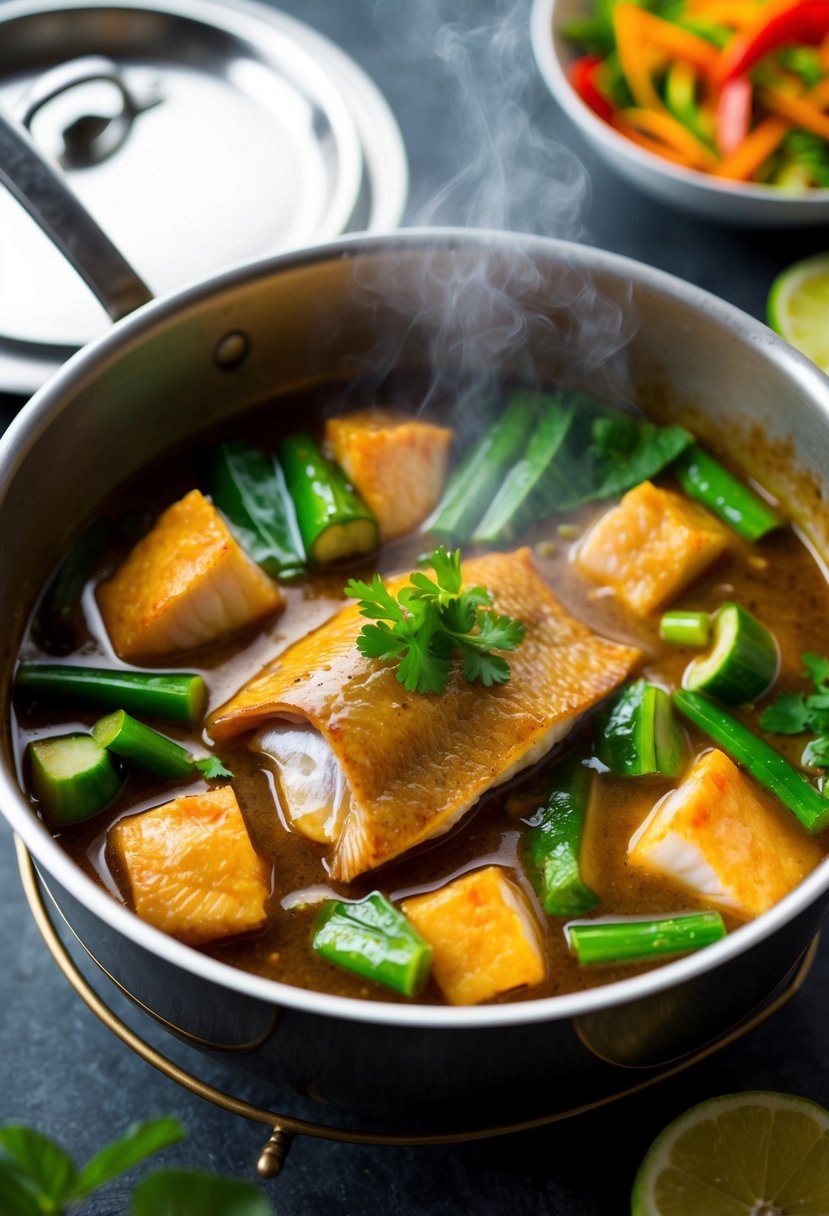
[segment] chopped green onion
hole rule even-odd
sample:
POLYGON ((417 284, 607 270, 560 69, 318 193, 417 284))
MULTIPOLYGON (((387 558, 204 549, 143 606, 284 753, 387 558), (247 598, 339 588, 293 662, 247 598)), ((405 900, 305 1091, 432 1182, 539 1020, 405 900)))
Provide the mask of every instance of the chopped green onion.
POLYGON ((307 433, 298 433, 283 439, 279 446, 279 454, 288 490, 295 506, 298 525, 306 553, 315 566, 321 566, 374 552, 379 544, 379 529, 375 516, 351 486, 342 470, 334 463, 325 459, 316 443, 307 433))
POLYGON ((684 737, 680 726, 673 713, 669 695, 661 688, 640 679, 624 687, 606 712, 597 721, 596 756, 613 773, 630 778, 654 774, 676 776, 681 769, 684 756, 684 737))
POLYGON ((813 785, 805 774, 797 769, 764 740, 757 736, 729 713, 698 693, 681 690, 673 694, 674 705, 692 722, 702 730, 739 763, 757 780, 780 799, 794 814, 810 834, 820 833, 829 825, 829 800, 813 785))
POLYGON ((305 554, 297 523, 293 502, 288 493, 281 465, 241 439, 221 444, 212 455, 210 489, 213 502, 227 518, 241 546, 272 578, 290 578, 305 570, 305 554))
POLYGON ((537 418, 536 394, 520 392, 512 396, 507 406, 486 429, 450 477, 429 528, 430 534, 447 539, 467 540, 501 484, 508 469, 525 446, 537 418))
POLYGON ((662 640, 673 645, 688 647, 700 647, 708 644, 711 633, 711 619, 709 613, 675 610, 664 613, 660 620, 659 635, 662 640))
POLYGON ((401 912, 376 890, 358 902, 325 900, 316 921, 312 947, 322 958, 346 970, 385 985, 406 996, 417 996, 428 978, 431 962, 432 950, 401 912))
POLYGON ((754 542, 770 531, 783 526, 785 522, 778 512, 757 494, 732 475, 713 457, 698 445, 694 444, 679 456, 672 466, 685 493, 704 505, 746 540, 754 542))
POLYGON ((196 766, 191 754, 178 744, 151 728, 131 717, 121 709, 97 721, 92 730, 93 737, 105 749, 167 780, 189 780, 196 775, 196 766))
POLYGON ((573 415, 573 406, 566 406, 561 395, 554 395, 547 400, 522 456, 508 469, 483 518, 475 529, 472 539, 474 543, 494 543, 511 538, 533 521, 532 499, 554 459, 568 431, 573 415))
POLYGON ((771 633, 747 610, 737 603, 729 602, 721 606, 714 617, 714 645, 710 654, 694 659, 686 670, 683 682, 686 689, 707 693, 727 703, 738 705, 753 702, 769 689, 776 677, 779 660, 777 645, 771 633))
POLYGON ((580 850, 592 784, 592 772, 584 765, 582 756, 577 753, 555 767, 552 780, 543 804, 529 821, 530 826, 523 839, 529 876, 547 913, 556 916, 578 915, 592 909, 599 899, 583 882, 580 867, 580 850))
POLYGON ((630 962, 643 962, 665 955, 699 949, 723 938, 727 932, 720 912, 707 911, 645 920, 597 921, 570 924, 564 927, 567 938, 581 965, 590 965, 630 962))
POLYGON ((91 735, 76 733, 32 742, 28 749, 32 779, 32 791, 50 823, 57 826, 71 825, 88 819, 102 811, 118 795, 123 783, 122 777, 109 755, 91 735))
POLYGON ((150 717, 190 724, 196 723, 203 715, 208 692, 202 676, 182 673, 162 673, 62 665, 24 663, 18 667, 15 677, 15 689, 38 700, 71 699, 83 704, 112 709, 122 708, 150 717))

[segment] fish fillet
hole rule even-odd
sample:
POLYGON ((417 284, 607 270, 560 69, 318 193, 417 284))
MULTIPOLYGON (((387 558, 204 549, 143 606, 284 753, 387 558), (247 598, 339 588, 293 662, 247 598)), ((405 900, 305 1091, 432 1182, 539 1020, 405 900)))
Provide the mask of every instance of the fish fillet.
MULTIPOLYGON (((589 708, 620 684, 640 657, 636 649, 602 639, 564 609, 537 570, 527 547, 510 554, 491 554, 462 563, 464 581, 491 589, 497 610, 522 620, 527 631, 523 644, 509 656, 511 679, 495 689, 467 683, 456 670, 442 696, 407 693, 390 666, 361 656, 355 642, 365 621, 354 603, 284 653, 212 715, 208 726, 215 741, 224 740, 279 719, 306 723, 323 735, 342 769, 351 797, 335 846, 331 874, 346 882, 447 830, 488 790, 545 756, 589 708)), ((395 594, 408 583, 408 575, 388 582, 395 594)))

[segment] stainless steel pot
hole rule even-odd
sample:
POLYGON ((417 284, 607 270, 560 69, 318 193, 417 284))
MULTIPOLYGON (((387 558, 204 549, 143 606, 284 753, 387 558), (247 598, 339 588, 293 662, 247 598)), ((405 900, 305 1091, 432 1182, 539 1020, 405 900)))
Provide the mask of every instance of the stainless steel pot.
MULTIPOLYGON (((666 417, 690 417, 698 431, 729 449, 738 464, 761 472, 824 552, 829 552, 829 380, 759 323, 701 291, 642 265, 590 248, 515 234, 433 230, 344 240, 229 273, 172 297, 143 305, 77 356, 30 402, 0 442, 0 527, 3 549, 0 619, 3 728, 0 794, 4 814, 35 857, 55 902, 80 940, 111 977, 178 1035, 288 1091, 393 1121, 508 1123, 587 1103, 712 1041, 756 1008, 788 974, 817 930, 829 903, 829 860, 770 912, 704 951, 633 979, 574 995, 475 1009, 359 1002, 310 992, 252 976, 205 957, 143 923, 83 875, 33 814, 18 780, 8 699, 17 648, 30 605, 73 534, 120 481, 198 430, 290 390, 360 373, 469 366, 547 383, 561 380, 619 401, 639 400, 666 417)), ((107 276, 76 247, 73 254, 115 314, 140 288, 117 263, 117 301, 107 276)))

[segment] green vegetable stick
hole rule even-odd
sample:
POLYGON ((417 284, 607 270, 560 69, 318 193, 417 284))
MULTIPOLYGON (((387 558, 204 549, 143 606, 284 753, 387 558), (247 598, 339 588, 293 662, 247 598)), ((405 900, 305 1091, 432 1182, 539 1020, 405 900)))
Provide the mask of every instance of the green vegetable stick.
POLYGON ((335 965, 382 984, 406 996, 416 996, 425 984, 430 970, 432 951, 402 913, 377 890, 358 902, 327 900, 323 903, 316 922, 312 946, 319 955, 335 965))
POLYGON ((289 578, 301 573, 305 567, 305 555, 292 500, 289 495, 281 465, 241 439, 221 444, 212 455, 210 491, 214 504, 225 514, 243 549, 273 578, 289 578))
POLYGON ((69 825, 89 819, 104 809, 120 791, 123 781, 110 756, 91 735, 76 733, 32 742, 28 749, 32 780, 32 792, 52 825, 69 825))
POLYGON ((670 697, 664 690, 643 680, 639 680, 625 686, 606 712, 598 719, 596 730, 596 756, 609 770, 621 776, 636 777, 652 774, 676 776, 681 769, 684 755, 684 740, 681 728, 672 711, 670 697))
POLYGON ((709 613, 675 610, 664 613, 660 620, 659 635, 662 640, 673 645, 688 647, 700 647, 708 644, 711 633, 711 619, 709 613))
POLYGON ((633 961, 643 962, 664 955, 702 948, 724 937, 726 930, 721 914, 715 910, 647 920, 595 921, 565 926, 565 931, 570 945, 582 965, 606 964, 633 961))
POLYGON ((32 663, 24 663, 18 667, 15 677, 15 689, 38 700, 71 699, 83 704, 112 709, 122 708, 151 717, 190 724, 196 723, 203 715, 208 692, 202 676, 182 673, 164 673, 32 663))
POLYGON ((710 654, 701 656, 693 660, 686 669, 683 682, 687 690, 705 692, 729 704, 739 705, 753 702, 769 689, 776 677, 779 663, 778 648, 773 636, 749 611, 733 601, 721 605, 714 618, 714 645, 710 654))
POLYGON ((283 439, 278 449, 288 489, 295 506, 298 524, 307 555, 314 565, 324 566, 333 562, 373 552, 379 546, 379 528, 373 513, 353 489, 339 466, 325 459, 313 439, 307 433, 298 433, 283 439))
POLYGON ((34 626, 36 634, 46 649, 53 654, 67 654, 76 649, 79 639, 76 619, 84 586, 97 562, 112 539, 114 528, 111 520, 101 519, 90 524, 80 535, 47 588, 36 614, 34 626))
POLYGON ((518 392, 512 396, 507 406, 486 429, 450 477, 429 529, 430 533, 441 538, 467 540, 508 469, 525 445, 537 418, 537 394, 518 392))
POLYGON ((592 909, 598 902, 598 897, 582 881, 579 858, 582 838, 592 785, 592 773, 583 763, 581 754, 575 754, 554 767, 552 780, 544 803, 530 820, 531 825, 523 839, 528 874, 547 913, 556 916, 578 915, 592 909))
POLYGON ((97 721, 92 730, 92 735, 100 745, 109 751, 165 779, 192 779, 196 774, 196 764, 189 752, 178 744, 151 728, 131 717, 121 709, 97 721))
POLYGON ((817 834, 829 826, 829 801, 809 780, 807 776, 792 765, 764 740, 757 736, 729 713, 698 693, 681 690, 673 694, 674 705, 691 721, 701 729, 748 771, 752 776, 773 793, 792 811, 810 834, 817 834))
POLYGON ((785 522, 778 512, 757 494, 732 475, 712 456, 695 443, 679 456, 672 467, 685 493, 705 506, 748 541, 755 542, 772 530, 783 526, 785 522))
POLYGON ((569 428, 573 414, 573 407, 567 407, 559 394, 548 399, 522 456, 510 467, 483 518, 475 529, 472 539, 474 543, 494 543, 511 538, 532 520, 532 498, 560 448, 569 428))

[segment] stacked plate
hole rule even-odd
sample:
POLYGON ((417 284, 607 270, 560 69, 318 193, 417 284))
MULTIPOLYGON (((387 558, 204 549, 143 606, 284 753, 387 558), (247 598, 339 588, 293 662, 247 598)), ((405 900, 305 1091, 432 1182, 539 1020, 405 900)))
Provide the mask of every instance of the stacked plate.
MULTIPOLYGON (((13 0, 0 6, 0 108, 28 129, 39 150, 64 173, 75 193, 156 294, 165 294, 228 268, 352 231, 393 228, 403 216, 408 180, 405 152, 397 125, 385 99, 357 65, 324 37, 292 18, 261 5, 213 0, 81 0, 77 3, 13 0)), ((0 189, 0 391, 29 393, 46 380, 71 353, 108 327, 110 321, 84 284, 13 198, 0 189)))

